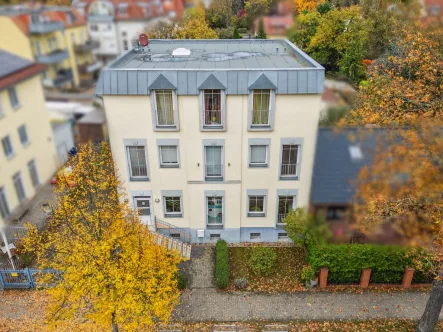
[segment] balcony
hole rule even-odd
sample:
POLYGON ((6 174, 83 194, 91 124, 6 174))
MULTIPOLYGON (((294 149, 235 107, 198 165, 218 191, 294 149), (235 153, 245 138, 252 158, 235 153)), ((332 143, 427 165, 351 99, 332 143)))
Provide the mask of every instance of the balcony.
POLYGON ((29 25, 29 30, 31 34, 44 34, 64 29, 64 25, 63 22, 54 21, 52 22, 39 22, 35 23, 31 22, 29 25))
POLYGON ((97 61, 93 63, 87 63, 79 65, 78 64, 78 69, 81 74, 86 74, 94 72, 101 69, 103 66, 103 62, 101 61, 97 61))
POLYGON ((52 64, 57 63, 66 59, 69 58, 69 54, 67 50, 55 50, 47 54, 37 56, 37 62, 44 64, 52 64))
POLYGON ((98 41, 89 40, 82 44, 76 44, 74 47, 75 52, 77 53, 81 53, 88 52, 92 50, 96 49, 100 47, 100 45, 99 41, 98 41))
POLYGON ((206 165, 205 168, 205 180, 210 181, 222 181, 223 179, 223 165, 206 165))
POLYGON ((57 72, 57 74, 56 78, 52 79, 43 79, 43 86, 48 88, 52 88, 64 86, 64 85, 73 80, 73 74, 71 69, 62 69, 57 72))

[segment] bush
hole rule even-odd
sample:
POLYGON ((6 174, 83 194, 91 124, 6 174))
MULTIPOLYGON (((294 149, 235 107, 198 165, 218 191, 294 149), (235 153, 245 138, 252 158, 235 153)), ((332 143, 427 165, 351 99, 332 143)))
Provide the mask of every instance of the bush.
POLYGON ((216 287, 223 289, 227 287, 229 282, 229 275, 228 252, 228 248, 227 244, 225 240, 218 240, 216 246, 216 256, 215 277, 216 287))
MULTIPOLYGON (((371 283, 401 283, 406 266, 415 268, 414 259, 427 256, 424 251, 417 253, 413 253, 411 249, 397 246, 372 245, 362 244, 346 244, 344 245, 336 245, 310 246, 308 254, 308 262, 311 264, 314 271, 318 271, 321 267, 326 267, 329 269, 328 282, 333 283, 358 283, 360 279, 361 270, 365 268, 372 268, 371 283)), ((433 278, 425 271, 416 271, 414 274, 413 282, 425 282, 433 278)))
POLYGON ((305 284, 307 286, 309 285, 311 280, 315 277, 315 272, 310 264, 307 266, 303 267, 301 275, 302 280, 305 284))
POLYGON ((244 289, 247 288, 247 279, 245 278, 237 278, 239 279, 235 279, 234 283, 236 288, 240 289, 244 289))
POLYGON ((187 285, 187 279, 184 273, 180 271, 178 271, 176 275, 177 282, 177 286, 179 290, 183 290, 186 289, 187 285))
POLYGON ((277 258, 277 253, 273 248, 269 247, 251 247, 251 252, 249 260, 249 266, 253 273, 257 275, 268 275, 272 273, 272 270, 276 262, 277 258))

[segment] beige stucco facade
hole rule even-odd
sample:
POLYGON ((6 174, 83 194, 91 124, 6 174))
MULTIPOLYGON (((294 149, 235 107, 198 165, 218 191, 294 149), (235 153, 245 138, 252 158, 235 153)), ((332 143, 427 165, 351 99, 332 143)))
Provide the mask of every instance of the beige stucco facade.
MULTIPOLYGON (((41 84, 41 75, 37 75, 20 82, 14 86, 20 106, 12 108, 7 88, 0 91, 1 114, 0 119, 0 140, 8 135, 13 149, 13 154, 7 157, 2 146, 0 150, 0 187, 5 194, 11 218, 19 207, 20 203, 14 185, 13 176, 20 172, 26 198, 22 203, 24 204, 36 194, 42 184, 48 181, 56 170, 56 153, 51 130, 48 113, 45 106, 44 96, 41 84), (28 163, 34 160, 40 185, 34 186, 31 180, 28 163), (18 128, 25 124, 28 140, 27 144, 22 144, 19 137, 18 128)), ((4 221, 0 215, 0 223, 4 221)))
POLYGON ((296 192, 296 207, 308 207, 321 98, 319 94, 299 94, 281 95, 277 94, 275 101, 275 117, 273 130, 261 131, 248 131, 248 123, 249 95, 227 95, 226 100, 226 130, 217 132, 201 131, 200 123, 199 96, 178 96, 179 131, 154 132, 150 96, 104 96, 104 101, 113 155, 117 165, 120 178, 124 184, 130 202, 133 203, 133 196, 151 196, 153 211, 150 212, 158 218, 176 226, 190 229, 193 234, 193 242, 209 241, 210 234, 221 234, 221 237, 231 241, 249 241, 251 232, 261 233, 260 241, 277 241, 279 233, 286 232, 277 226, 278 193, 296 192), (128 162, 125 146, 125 140, 146 140, 149 170, 149 181, 131 181, 129 177, 128 162), (223 154, 224 180, 219 182, 205 182, 203 140, 224 140, 223 154), (299 158, 300 166, 299 180, 280 180, 281 138, 302 141, 299 158), (180 168, 159 168, 159 154, 157 139, 179 139, 180 168), (249 138, 270 139, 269 152, 269 166, 264 168, 249 168, 249 138), (216 196, 223 195, 223 229, 208 229, 206 221, 206 205, 205 196, 212 193, 216 196), (183 218, 167 218, 164 214, 162 190, 183 191, 183 218), (248 190, 267 190, 265 200, 265 217, 247 217, 248 190), (196 237, 197 230, 206 230, 204 239, 196 237))

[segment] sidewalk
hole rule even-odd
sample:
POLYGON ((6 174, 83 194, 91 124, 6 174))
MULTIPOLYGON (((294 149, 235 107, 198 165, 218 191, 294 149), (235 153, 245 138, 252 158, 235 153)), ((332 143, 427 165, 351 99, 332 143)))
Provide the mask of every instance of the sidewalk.
POLYGON ((196 289, 187 291, 182 294, 180 303, 173 313, 173 320, 180 321, 220 321, 272 320, 281 321, 297 319, 322 320, 328 320, 351 319, 355 320, 385 318, 418 319, 422 316, 429 294, 419 292, 347 294, 341 293, 313 293, 279 294, 233 293, 218 292, 213 289, 196 289))

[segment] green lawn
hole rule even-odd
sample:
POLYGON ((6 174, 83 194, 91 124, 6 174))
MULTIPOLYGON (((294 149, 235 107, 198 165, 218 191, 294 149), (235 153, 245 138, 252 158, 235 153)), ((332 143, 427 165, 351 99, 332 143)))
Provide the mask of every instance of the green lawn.
POLYGON ((248 281, 248 291, 268 292, 297 292, 305 289, 300 279, 301 271, 305 264, 305 256, 303 248, 291 247, 276 247, 274 248, 277 253, 277 261, 272 273, 267 276, 257 276, 251 273, 248 266, 248 262, 251 249, 250 247, 229 247, 230 284, 227 289, 231 291, 236 290, 234 280, 240 278, 246 278, 248 281))

